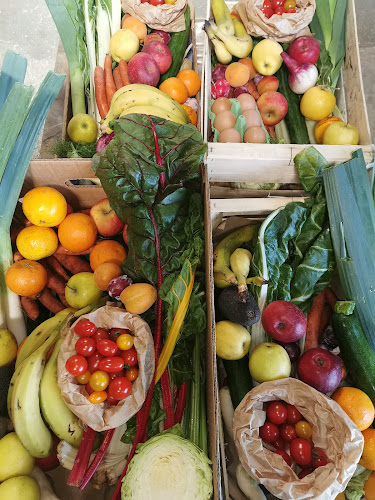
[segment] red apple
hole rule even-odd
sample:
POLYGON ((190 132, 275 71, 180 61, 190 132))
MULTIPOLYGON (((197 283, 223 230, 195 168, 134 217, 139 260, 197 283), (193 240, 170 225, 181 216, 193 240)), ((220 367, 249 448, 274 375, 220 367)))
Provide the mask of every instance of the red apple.
POLYGON ((313 387, 322 393, 326 393, 334 391, 340 383, 342 376, 342 366, 339 357, 329 351, 319 348, 314 348, 306 351, 299 360, 297 366, 297 370, 300 380, 313 387))
POLYGON ((94 221, 97 227, 98 231, 100 235, 109 237, 115 235, 120 232, 123 228, 124 224, 117 216, 115 212, 111 207, 108 199, 106 198, 99 201, 93 205, 90 211, 90 215, 94 221))
POLYGON ((225 73, 227 66, 228 65, 221 64, 217 64, 214 68, 211 74, 211 81, 214 83, 218 81, 218 80, 225 79, 225 73))
POLYGON ((302 63, 306 63, 315 64, 319 58, 320 52, 320 45, 318 41, 312 36, 303 36, 295 39, 289 46, 287 51, 288 55, 297 61, 302 63))
POLYGON ((147 54, 151 56, 156 62, 159 68, 160 74, 163 74, 168 71, 172 63, 172 55, 170 50, 164 42, 153 41, 143 46, 142 52, 147 54))
POLYGON ((162 42, 162 39, 160 35, 156 33, 151 33, 147 35, 146 36, 144 39, 144 46, 152 41, 157 41, 162 42))
POLYGON ((258 93, 261 95, 268 91, 277 91, 279 86, 279 82, 278 78, 272 75, 273 76, 266 76, 262 78, 259 82, 257 86, 258 93))
POLYGON ((130 60, 128 64, 128 75, 130 83, 134 84, 138 83, 152 86, 156 86, 159 80, 160 76, 160 72, 159 67, 155 60, 152 56, 147 53, 143 52, 139 52, 133 56, 130 60))
POLYGON ((171 37, 170 33, 166 32, 162 30, 154 30, 152 33, 158 34, 160 36, 161 40, 163 43, 168 45, 168 44, 170 41, 171 37))
POLYGON ((107 287, 107 291, 110 296, 111 297, 117 300, 120 300, 120 295, 122 291, 133 283, 131 279, 126 275, 122 275, 111 280, 108 285, 107 287))
POLYGON ((128 244, 127 233, 128 224, 125 224, 123 230, 123 239, 126 245, 128 244))
POLYGON ((271 336, 274 340, 285 343, 290 343, 299 340, 306 332, 307 320, 302 310, 292 303, 287 301, 277 300, 267 305, 262 314, 262 325, 267 334, 271 336))
POLYGON ((288 110, 288 104, 285 98, 281 93, 272 91, 273 92, 267 91, 258 98, 257 105, 259 110, 263 121, 264 125, 271 126, 275 125, 281 121, 285 116, 288 110))

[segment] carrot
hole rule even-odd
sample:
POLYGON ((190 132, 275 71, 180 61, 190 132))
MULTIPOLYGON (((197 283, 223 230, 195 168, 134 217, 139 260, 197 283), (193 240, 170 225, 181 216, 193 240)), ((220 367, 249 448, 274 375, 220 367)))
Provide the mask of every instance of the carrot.
POLYGON ((94 73, 94 80, 95 96, 96 102, 100 115, 103 120, 109 111, 109 107, 107 99, 105 81, 105 77, 104 70, 100 66, 96 66, 94 73))
POLYGON ((319 332, 319 336, 323 333, 329 324, 331 319, 332 313, 330 306, 326 303, 325 303, 323 311, 320 319, 319 332))
POLYGON ((34 300, 29 297, 21 296, 21 299, 20 297, 22 307, 29 318, 34 321, 38 318, 40 313, 39 306, 36 300, 34 300))
POLYGON ((307 326, 306 331, 304 351, 313 348, 318 347, 319 335, 320 321, 324 310, 325 302, 325 295, 324 291, 317 295, 314 299, 311 307, 308 313, 307 318, 307 326))
POLYGON ((260 96, 258 92, 255 84, 253 80, 249 80, 244 86, 245 87, 249 90, 250 94, 252 95, 255 100, 258 100, 260 96))
POLYGON ((113 77, 115 82, 116 88, 116 90, 118 90, 123 86, 121 77, 119 67, 117 66, 113 71, 113 77))
POLYGON ((78 256, 68 255, 56 255, 55 253, 55 257, 61 265, 65 267, 69 271, 74 274, 81 272, 93 272, 88 262, 78 256))
POLYGON ((276 135, 274 126, 266 126, 266 128, 270 136, 270 138, 275 139, 276 139, 276 135))
POLYGON ((325 299, 332 311, 333 312, 337 301, 337 297, 333 291, 330 287, 326 287, 324 291, 325 295, 325 299))
POLYGON ((105 86, 108 105, 110 106, 112 98, 116 91, 116 88, 115 83, 113 78, 112 67, 112 60, 111 56, 107 55, 105 58, 104 65, 104 72, 105 86))
POLYGON ((66 282, 71 278, 59 261, 53 255, 47 258, 47 262, 50 268, 59 276, 66 282))
POLYGON ((59 244, 56 251, 55 250, 54 256, 56 257, 59 255, 69 255, 73 256, 80 255, 84 255, 89 254, 94 247, 94 245, 88 249, 82 252, 74 252, 70 251, 65 248, 60 244, 59 244))
POLYGON ((65 296, 65 284, 63 280, 58 276, 54 275, 48 268, 47 271, 47 287, 58 294, 60 297, 60 295, 65 296))
POLYGON ((18 250, 13 253, 13 261, 16 262, 17 262, 24 259, 24 258, 18 250))
POLYGON ((120 60, 119 65, 118 65, 121 77, 123 87, 124 86, 131 84, 130 83, 128 76, 127 62, 124 60, 120 60))
POLYGON ((39 297, 39 301, 50 311, 54 314, 56 314, 60 311, 64 309, 65 307, 60 300, 53 295, 50 290, 46 287, 42 292, 39 297))

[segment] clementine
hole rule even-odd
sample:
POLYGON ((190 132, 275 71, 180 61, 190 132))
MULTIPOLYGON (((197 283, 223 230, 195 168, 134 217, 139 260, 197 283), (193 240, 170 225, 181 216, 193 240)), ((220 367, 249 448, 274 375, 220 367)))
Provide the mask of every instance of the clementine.
POLYGON ((41 186, 30 190, 25 195, 23 199, 22 206, 23 211, 28 220, 33 224, 37 226, 52 227, 60 224, 67 214, 67 203, 64 197, 60 192, 53 188, 45 186, 41 186))
POLYGON ((120 276, 123 274, 121 268, 117 263, 113 262, 105 262, 96 267, 94 274, 94 281, 97 287, 101 290, 106 290, 110 281, 115 278, 120 276))
POLYGON ((193 108, 191 106, 183 104, 182 106, 185 110, 187 113, 192 124, 196 126, 198 118, 197 119, 197 114, 193 108))
POLYGON ((73 213, 68 215, 59 226, 58 231, 58 237, 63 247, 72 252, 83 252, 87 250, 95 243, 97 235, 97 228, 93 219, 89 216, 83 213, 73 213))
POLYGON ((167 79, 159 86, 159 90, 160 90, 168 95, 176 101, 182 105, 187 99, 189 95, 188 90, 186 86, 183 81, 176 77, 172 77, 167 79))
POLYGON ((375 429, 369 428, 362 432, 364 439, 364 446, 361 458, 359 464, 367 469, 371 470, 375 470, 375 429))
POLYGON ((199 91, 201 87, 201 80, 198 74, 194 70, 190 69, 184 69, 177 74, 177 78, 181 80, 185 85, 188 91, 189 98, 195 96, 199 91))
POLYGON ((372 472, 365 483, 364 487, 365 499, 368 500, 375 500, 375 472, 372 472))
POLYGON ((332 394, 332 399, 337 402, 344 411, 361 431, 363 431, 371 425, 374 419, 375 413, 374 406, 371 400, 366 393, 359 389, 352 387, 341 387, 332 394))
POLYGON ((47 273, 44 267, 39 263, 32 260, 24 259, 13 264, 6 273, 5 280, 7 287, 13 292, 22 296, 29 296, 40 293, 46 285, 47 281, 47 273))
POLYGON ((125 249, 121 244, 116 241, 112 240, 104 240, 97 243, 91 251, 90 254, 90 265, 93 271, 95 271, 99 265, 108 262, 116 263, 119 267, 125 259, 127 255, 125 249))

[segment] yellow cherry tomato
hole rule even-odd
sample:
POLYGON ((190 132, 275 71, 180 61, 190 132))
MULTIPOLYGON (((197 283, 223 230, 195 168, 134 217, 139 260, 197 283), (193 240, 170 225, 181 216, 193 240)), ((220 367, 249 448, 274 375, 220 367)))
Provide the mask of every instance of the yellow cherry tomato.
POLYGON ((91 374, 88 370, 81 375, 76 377, 77 382, 80 384, 86 384, 89 382, 91 375, 91 374))
POLYGON ((97 404, 101 403, 107 399, 107 395, 106 391, 94 391, 88 398, 91 404, 97 404))
POLYGON ((165 4, 167 4, 174 5, 176 2, 176 0, 165 0, 165 4))
POLYGON ((295 0, 286 0, 284 4, 284 9, 286 13, 289 9, 294 9, 296 8, 296 4, 295 0))
POLYGON ((295 426, 296 432, 298 436, 299 437, 308 440, 312 435, 312 428, 308 421, 300 420, 302 421, 297 422, 295 426))
POLYGON ((136 380, 138 376, 139 372, 138 368, 136 367, 131 367, 130 370, 126 370, 125 377, 132 382, 136 380))
POLYGON ((308 120, 319 121, 328 116, 333 112, 336 104, 336 99, 333 93, 327 88, 318 86, 314 86, 306 91, 301 100, 300 105, 300 110, 303 116, 308 120))
POLYGON ((117 339, 117 345, 120 350, 128 350, 132 347, 134 342, 134 338, 132 335, 128 334, 121 334, 117 339))
POLYGON ((90 378, 89 383, 91 387, 94 391, 104 391, 107 387, 109 384, 109 376, 107 372, 100 370, 98 370, 92 374, 90 378))

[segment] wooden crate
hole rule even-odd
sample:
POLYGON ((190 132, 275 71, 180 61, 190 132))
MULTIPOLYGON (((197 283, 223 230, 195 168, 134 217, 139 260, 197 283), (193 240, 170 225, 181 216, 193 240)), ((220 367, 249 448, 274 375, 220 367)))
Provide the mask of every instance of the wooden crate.
MULTIPOLYGON (((285 177, 285 169, 292 167, 294 157, 305 145, 277 144, 242 144, 218 143, 208 142, 207 166, 210 174, 215 175, 222 181, 237 181, 231 175, 233 165, 240 165, 243 169, 247 169, 247 182, 270 182, 267 177, 272 177, 274 171, 279 171, 280 175, 285 177), (257 166, 263 167, 258 173, 257 166), (257 180, 252 176, 257 175, 257 180)), ((360 146, 363 150, 366 163, 373 162, 374 155, 363 86, 359 53, 355 7, 355 0, 348 0, 346 27, 346 55, 338 85, 340 89, 336 92, 337 104, 342 114, 349 122, 358 128, 360 136, 360 146)), ((206 36, 205 49, 204 125, 203 131, 205 140, 209 139, 210 129, 208 112, 211 95, 211 44, 206 36)), ((317 147, 330 163, 346 161, 350 159, 352 152, 359 146, 336 146, 322 145, 317 147)), ((231 0, 226 2, 230 10, 235 5, 236 1, 231 0)), ((213 17, 209 3, 208 7, 207 18, 213 17)))

